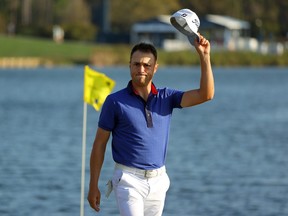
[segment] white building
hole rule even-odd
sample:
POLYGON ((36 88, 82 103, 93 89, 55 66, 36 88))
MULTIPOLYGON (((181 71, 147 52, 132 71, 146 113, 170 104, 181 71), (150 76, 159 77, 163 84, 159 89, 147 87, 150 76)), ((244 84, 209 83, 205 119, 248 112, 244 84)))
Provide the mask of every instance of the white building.
POLYGON ((163 46, 166 40, 173 40, 185 41, 186 37, 175 29, 170 23, 170 16, 166 15, 161 15, 151 19, 135 23, 132 27, 130 33, 130 41, 133 45, 134 44, 141 41, 152 42, 155 46, 164 48, 163 47, 163 46))
MULTIPOLYGON (((218 15, 208 15, 199 20, 201 21, 199 31, 208 38, 215 48, 224 49, 241 49, 239 48, 255 49, 255 41, 257 40, 249 39, 247 42, 247 38, 249 35, 250 25, 248 22, 237 19, 231 17, 218 15), (241 42, 240 45, 236 43, 241 42)), ((130 42, 134 44, 140 41, 148 41, 152 42, 155 46, 163 48, 167 50, 177 50, 190 49, 189 43, 186 37, 175 29, 170 23, 170 15, 162 15, 151 19, 140 22, 135 23, 132 27, 130 33, 130 42)))

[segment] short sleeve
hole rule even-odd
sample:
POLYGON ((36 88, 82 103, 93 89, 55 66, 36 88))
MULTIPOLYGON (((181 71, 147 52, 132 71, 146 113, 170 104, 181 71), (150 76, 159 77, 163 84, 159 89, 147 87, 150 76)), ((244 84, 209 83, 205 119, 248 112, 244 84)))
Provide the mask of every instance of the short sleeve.
POLYGON ((184 92, 179 90, 172 89, 166 88, 165 90, 168 97, 172 99, 169 100, 171 100, 171 104, 173 108, 182 108, 181 105, 181 103, 184 92))
POLYGON ((116 118, 115 111, 116 113, 115 105, 116 107, 115 102, 111 96, 110 94, 106 99, 102 107, 98 123, 98 127, 102 128, 103 129, 108 131, 112 131, 115 126, 115 116, 116 118))

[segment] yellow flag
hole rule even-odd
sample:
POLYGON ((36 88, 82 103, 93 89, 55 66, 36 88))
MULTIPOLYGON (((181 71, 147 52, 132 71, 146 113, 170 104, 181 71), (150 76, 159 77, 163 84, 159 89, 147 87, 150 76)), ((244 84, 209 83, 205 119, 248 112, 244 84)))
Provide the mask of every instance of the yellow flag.
POLYGON ((83 97, 85 102, 91 105, 98 111, 99 111, 104 102, 106 98, 111 92, 113 89, 115 85, 115 81, 108 77, 104 74, 93 70, 88 66, 85 66, 84 73, 84 97, 83 97))

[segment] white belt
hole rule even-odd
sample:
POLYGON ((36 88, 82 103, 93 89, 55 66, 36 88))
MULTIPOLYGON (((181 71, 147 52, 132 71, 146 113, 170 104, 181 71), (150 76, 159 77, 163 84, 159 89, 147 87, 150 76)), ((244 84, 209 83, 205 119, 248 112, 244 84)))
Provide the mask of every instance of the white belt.
POLYGON ((132 173, 136 175, 139 175, 146 178, 151 178, 159 176, 166 172, 166 170, 165 166, 162 167, 157 169, 149 170, 144 170, 136 168, 130 167, 120 164, 116 163, 115 168, 120 169, 127 172, 132 173))

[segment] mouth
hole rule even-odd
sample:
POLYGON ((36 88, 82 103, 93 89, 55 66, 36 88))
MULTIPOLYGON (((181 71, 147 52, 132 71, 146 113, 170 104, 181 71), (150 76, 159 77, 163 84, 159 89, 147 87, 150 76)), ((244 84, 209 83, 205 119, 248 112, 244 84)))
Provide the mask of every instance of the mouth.
POLYGON ((135 76, 140 77, 146 77, 148 75, 144 74, 138 74, 135 76))

